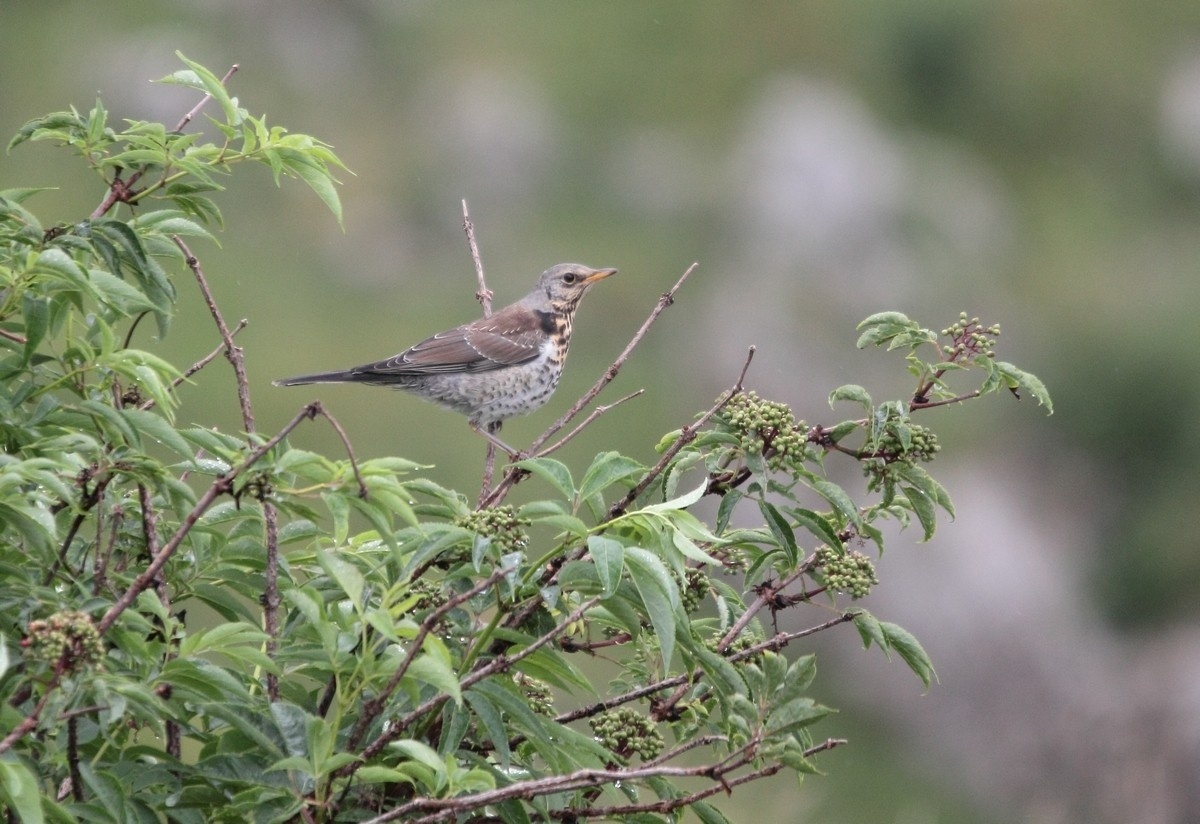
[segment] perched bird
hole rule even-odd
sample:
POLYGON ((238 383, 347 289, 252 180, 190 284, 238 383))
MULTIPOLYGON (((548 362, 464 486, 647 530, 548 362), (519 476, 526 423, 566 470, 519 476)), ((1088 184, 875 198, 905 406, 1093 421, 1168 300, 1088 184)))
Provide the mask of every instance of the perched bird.
POLYGON ((400 388, 467 416, 470 427, 512 456, 519 454, 494 435, 505 419, 534 411, 547 401, 558 384, 569 348, 574 314, 583 296, 595 282, 617 273, 614 268, 594 269, 575 263, 562 263, 543 272, 532 291, 522 299, 486 317, 434 335, 388 359, 343 370, 285 378, 273 382, 279 386, 349 382, 400 388))

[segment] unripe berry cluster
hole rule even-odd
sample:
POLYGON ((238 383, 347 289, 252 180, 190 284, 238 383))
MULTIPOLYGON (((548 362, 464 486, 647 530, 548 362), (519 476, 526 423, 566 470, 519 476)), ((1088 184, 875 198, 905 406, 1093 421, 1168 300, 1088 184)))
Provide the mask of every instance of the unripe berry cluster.
POLYGON ((708 577, 703 570, 696 568, 690 568, 685 571, 681 587, 681 598, 683 607, 688 614, 694 613, 699 607, 711 588, 708 577))
POLYGON ((515 673, 513 677, 514 683, 522 691, 534 712, 548 718, 553 718, 556 714, 553 705, 553 694, 550 686, 545 682, 521 673, 515 673))
POLYGON ((509 552, 524 549, 527 543, 527 535, 523 528, 530 521, 518 518, 515 509, 511 506, 506 505, 469 512, 455 520, 456 524, 479 535, 491 538, 493 544, 504 552, 509 552))
POLYGON ((598 741, 625 762, 634 754, 638 755, 644 760, 650 760, 658 756, 664 748, 664 739, 652 721, 627 706, 602 712, 593 718, 589 722, 598 741))
POLYGON ((436 582, 421 578, 411 583, 408 588, 408 594, 413 595, 418 595, 419 599, 412 608, 414 612, 422 612, 435 609, 443 605, 447 599, 442 587, 436 582))
POLYGON ((90 616, 77 610, 56 613, 48 618, 30 621, 22 645, 33 659, 53 665, 62 660, 67 671, 74 671, 97 663, 104 657, 104 647, 99 634, 90 616))
POLYGON ((857 551, 850 551, 840 554, 828 546, 821 546, 816 553, 821 576, 827 588, 834 591, 849 592, 854 599, 866 596, 873 585, 878 583, 875 567, 866 555, 857 551))
POLYGON ((720 412, 719 418, 731 432, 738 437, 740 447, 748 454, 763 454, 770 469, 777 470, 802 463, 806 457, 806 424, 796 419, 791 409, 786 404, 762 399, 754 391, 735 394, 720 412))
POLYGON ((911 464, 918 460, 927 462, 932 460, 934 456, 941 448, 936 434, 929 428, 916 424, 906 424, 909 434, 907 449, 892 427, 885 428, 874 443, 871 451, 875 457, 882 457, 889 461, 902 461, 911 464))
POLYGON ((955 360, 967 355, 975 355, 982 354, 988 357, 994 357, 995 340, 1001 333, 999 324, 983 327, 978 317, 968 318, 967 312, 962 312, 956 322, 940 333, 950 339, 952 343, 942 346, 943 354, 950 360, 955 360))

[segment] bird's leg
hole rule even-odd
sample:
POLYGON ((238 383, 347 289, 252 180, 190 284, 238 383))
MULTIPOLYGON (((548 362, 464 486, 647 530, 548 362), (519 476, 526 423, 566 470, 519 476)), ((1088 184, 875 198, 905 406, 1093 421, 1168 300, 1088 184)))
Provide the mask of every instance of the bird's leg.
POLYGON ((512 461, 519 459, 521 453, 508 446, 500 439, 494 433, 499 430, 502 422, 497 421, 489 423, 486 427, 481 427, 477 424, 473 422, 469 422, 469 426, 477 433, 485 438, 507 454, 512 461))

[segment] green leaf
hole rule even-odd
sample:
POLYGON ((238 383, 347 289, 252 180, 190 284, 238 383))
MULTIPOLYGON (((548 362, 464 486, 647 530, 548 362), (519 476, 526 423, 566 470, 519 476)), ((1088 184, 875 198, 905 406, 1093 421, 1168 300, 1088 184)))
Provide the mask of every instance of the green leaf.
POLYGON ((306 183, 326 205, 334 215, 340 226, 343 222, 342 209, 335 185, 336 182, 325 163, 321 162, 311 151, 307 151, 281 147, 277 151, 283 167, 306 183))
POLYGON ((707 479, 696 488, 682 495, 667 501, 642 507, 639 511, 653 513, 687 509, 699 501, 705 494, 708 485, 707 479))
POLYGON ((694 802, 688 807, 700 820, 702 824, 731 824, 730 820, 719 810, 706 802, 694 802))
POLYGON ((825 479, 817 478, 811 484, 813 489, 826 500, 849 521, 857 526, 861 524, 861 516, 856 505, 847 493, 839 486, 825 479))
POLYGON ((787 521, 775 506, 766 500, 761 499, 757 502, 770 531, 787 556, 789 568, 797 563, 799 556, 799 551, 791 525, 787 521))
POLYGON ((606 489, 613 484, 642 473, 645 468, 642 464, 615 451, 607 451, 597 455, 583 476, 577 498, 582 502, 606 489))
POLYGON ((677 616, 682 616, 682 608, 677 586, 670 573, 656 555, 640 547, 626 547, 625 552, 625 564, 657 636, 661 651, 664 669, 669 670, 674 647, 677 616))
POLYGON ((616 591, 621 579, 624 568, 624 546, 618 541, 602 536, 594 535, 588 537, 587 541, 589 552, 596 569, 602 589, 602 597, 606 599, 611 598, 616 591))
POLYGON ((922 541, 928 541, 934 534, 936 530, 936 518, 934 502, 924 491, 907 485, 900 485, 900 490, 922 527, 923 533, 922 541))
POLYGON ((12 757, 12 753, 7 753, 0 761, 0 791, 6 806, 12 810, 24 824, 41 824, 44 820, 40 799, 40 792, 37 778, 24 764, 12 757))
POLYGON ((159 82, 181 83, 203 90, 214 98, 222 108, 227 123, 234 126, 240 122, 236 106, 219 78, 202 65, 185 57, 181 52, 175 51, 176 56, 191 69, 192 75, 188 76, 183 72, 177 72, 159 82))
POLYGON ((547 481, 567 500, 574 500, 576 494, 570 471, 564 464, 552 458, 543 457, 527 459, 515 464, 520 468, 528 471, 535 476, 547 481))
POLYGON ((784 507, 784 511, 793 517, 799 525, 803 527, 822 542, 833 548, 841 546, 842 542, 833 526, 827 518, 809 509, 798 507, 784 507))
POLYGON ((440 691, 450 696, 456 704, 461 704, 463 698, 458 677, 446 662, 431 654, 421 654, 414 659, 405 674, 435 687, 440 691))
POLYGON ((1053 404, 1047 389, 1042 381, 1034 375, 1024 371, 1009 362, 995 361, 995 367, 1005 382, 1008 388, 1014 391, 1021 390, 1029 392, 1040 405, 1044 406, 1049 414, 1053 414, 1053 404))
POLYGON ((886 622, 878 622, 889 647, 895 650, 910 668, 922 681, 925 686, 929 687, 936 676, 931 660, 921 645, 912 634, 895 624, 886 622))
POLYGON ((806 697, 799 697, 787 702, 773 710, 767 720, 766 727, 770 732, 780 732, 808 726, 826 716, 832 711, 828 708, 816 703, 813 699, 806 697))
POLYGON ((45 298, 40 298, 27 291, 22 297, 22 312, 25 325, 25 335, 26 339, 22 361, 23 365, 28 365, 36 352, 49 327, 50 317, 50 302, 45 298))
POLYGON ((192 454, 187 442, 182 438, 171 424, 159 415, 152 412, 135 409, 125 409, 120 412, 130 423, 134 428, 182 456, 189 458, 192 454))
POLYGON ((728 696, 737 694, 744 695, 749 695, 749 688, 739 669, 722 655, 701 646, 692 651, 702 669, 708 677, 713 686, 721 695, 728 696))
POLYGON ((508 741, 509 734, 503 722, 501 711, 493 704, 486 693, 472 688, 467 691, 464 695, 466 702, 482 724, 496 749, 501 768, 507 768, 511 757, 508 741))
POLYGON ((869 394, 866 389, 858 385, 848 384, 837 388, 830 393, 828 400, 831 407, 838 401, 849 401, 860 404, 869 414, 873 402, 869 394))
POLYGON ((435 793, 446 786, 448 779, 446 764, 439 754, 426 744, 420 741, 409 739, 401 739, 388 744, 389 749, 397 751, 428 768, 436 778, 435 782, 426 788, 435 793))
POLYGON ((336 554, 317 548, 316 555, 318 562, 328 575, 335 580, 338 585, 357 609, 361 608, 365 581, 362 574, 355 565, 336 554))

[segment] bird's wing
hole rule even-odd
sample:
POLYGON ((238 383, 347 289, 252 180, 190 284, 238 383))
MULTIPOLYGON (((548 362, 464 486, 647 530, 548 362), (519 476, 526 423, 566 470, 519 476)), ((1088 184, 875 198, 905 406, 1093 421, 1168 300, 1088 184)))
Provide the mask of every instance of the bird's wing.
POLYGON ((536 313, 509 307, 493 316, 434 335, 389 359, 355 368, 352 372, 364 376, 385 376, 421 375, 487 371, 521 363, 536 358, 546 337, 536 313))

